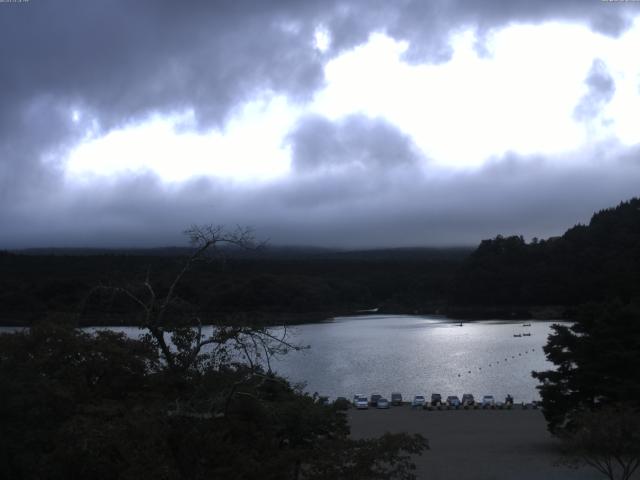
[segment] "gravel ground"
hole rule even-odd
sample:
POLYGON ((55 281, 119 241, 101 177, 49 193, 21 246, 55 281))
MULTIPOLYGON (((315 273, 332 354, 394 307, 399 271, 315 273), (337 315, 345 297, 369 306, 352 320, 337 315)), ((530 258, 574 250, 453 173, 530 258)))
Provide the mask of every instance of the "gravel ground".
MULTIPOLYGON (((540 410, 523 410, 519 407, 509 410, 468 410, 434 411, 414 409, 406 405, 385 410, 371 409, 367 410, 350 409, 348 413, 353 438, 364 438, 378 436, 386 432, 397 433, 401 432, 419 433, 428 438, 431 449, 416 459, 417 479, 442 480, 446 479, 463 480, 503 480, 507 479, 528 480, 538 479, 551 480, 598 480, 603 476, 590 467, 575 469, 558 465, 557 442, 547 431, 544 418, 540 410)), ((640 478, 637 471, 633 479, 640 478)))

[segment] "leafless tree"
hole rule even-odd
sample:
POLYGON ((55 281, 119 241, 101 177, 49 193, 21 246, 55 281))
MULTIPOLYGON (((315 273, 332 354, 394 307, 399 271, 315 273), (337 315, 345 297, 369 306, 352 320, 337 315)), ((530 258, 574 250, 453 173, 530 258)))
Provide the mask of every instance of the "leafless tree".
POLYGON ((141 285, 127 287, 121 286, 101 286, 94 289, 124 295, 138 306, 142 314, 139 326, 148 332, 146 338, 159 349, 168 368, 175 371, 187 371, 196 367, 203 362, 228 362, 230 356, 240 354, 244 361, 254 370, 265 367, 267 371, 271 372, 271 358, 275 355, 283 354, 290 350, 299 350, 303 347, 288 342, 286 326, 277 336, 270 328, 234 322, 218 322, 211 326, 211 333, 204 336, 201 318, 195 314, 186 324, 177 323, 170 318, 172 308, 179 308, 183 302, 177 295, 176 290, 186 274, 199 262, 207 260, 219 260, 223 254, 219 248, 224 245, 244 249, 256 250, 263 247, 265 243, 256 243, 252 229, 238 227, 229 233, 223 226, 203 225, 193 225, 183 233, 189 237, 193 249, 170 284, 164 295, 159 295, 154 287, 148 271, 141 285), (203 354, 206 346, 209 352, 203 354))

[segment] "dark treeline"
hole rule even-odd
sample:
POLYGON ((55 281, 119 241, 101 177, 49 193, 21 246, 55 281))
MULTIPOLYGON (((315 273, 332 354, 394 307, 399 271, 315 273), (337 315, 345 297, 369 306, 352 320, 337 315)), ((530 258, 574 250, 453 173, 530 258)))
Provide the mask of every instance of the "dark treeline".
MULTIPOLYGON (((440 313, 455 317, 572 317, 577 306, 589 302, 616 300, 627 302, 639 296, 640 288, 640 198, 594 214, 589 225, 576 225, 561 236, 527 242, 520 236, 502 237, 482 241, 476 250, 463 248, 441 249, 421 248, 360 251, 335 251, 326 249, 271 247, 257 251, 230 250, 225 252, 224 258, 198 264, 182 281, 178 294, 183 303, 182 313, 199 316, 204 320, 240 315, 262 316, 266 322, 295 322, 316 321, 334 314, 344 314, 375 308, 387 313, 440 313)), ((147 276, 159 291, 167 289, 190 249, 170 248, 121 251, 68 249, 0 253, 0 321, 5 324, 29 323, 44 316, 82 312, 80 322, 84 324, 132 324, 139 309, 126 296, 90 294, 99 286, 139 287, 147 276)))
MULTIPOLYGON (((223 258, 199 263, 181 282, 178 293, 188 314, 196 314, 205 320, 220 316, 249 314, 264 316, 266 322, 288 320, 292 322, 316 321, 333 314, 352 313, 358 310, 377 308, 387 312, 443 312, 453 275, 471 249, 398 249, 350 252, 312 249, 268 247, 254 252, 226 251, 223 258)), ((0 318, 4 324, 29 323, 44 316, 82 312, 80 322, 86 324, 132 324, 140 309, 123 295, 102 295, 96 292, 97 286, 123 286, 137 289, 147 276, 160 292, 167 288, 183 264, 187 249, 118 252, 71 250, 45 250, 0 254, 0 318)))
POLYGON ((450 303, 464 313, 464 307, 480 312, 485 308, 509 307, 520 314, 533 306, 546 306, 553 305, 563 307, 566 315, 572 316, 575 307, 584 303, 617 300, 626 303, 640 295, 640 199, 635 198, 618 206, 595 213, 588 225, 578 225, 568 230, 564 235, 544 240, 534 239, 527 244, 521 236, 501 237, 483 241, 464 263, 456 275, 450 294, 450 303))

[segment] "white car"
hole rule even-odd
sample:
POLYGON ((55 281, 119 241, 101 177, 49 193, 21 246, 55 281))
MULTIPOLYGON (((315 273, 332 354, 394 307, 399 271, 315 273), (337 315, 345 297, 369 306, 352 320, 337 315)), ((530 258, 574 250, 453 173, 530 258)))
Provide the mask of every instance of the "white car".
POLYGON ((422 407, 425 405, 426 401, 425 397, 421 395, 416 395, 413 400, 412 403, 412 407, 422 407))
POLYGON ((389 401, 385 398, 381 398, 377 400, 377 404, 376 405, 378 409, 386 409, 390 408, 390 406, 389 401))
POLYGON ((354 397, 353 402, 354 406, 358 409, 368 409, 369 405, 368 398, 364 395, 356 394, 354 397))

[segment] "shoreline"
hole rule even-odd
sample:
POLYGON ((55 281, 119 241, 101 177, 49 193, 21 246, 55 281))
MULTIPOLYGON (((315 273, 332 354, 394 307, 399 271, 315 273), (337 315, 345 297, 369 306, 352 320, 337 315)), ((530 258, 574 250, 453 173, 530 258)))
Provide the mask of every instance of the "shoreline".
MULTIPOLYGON (((390 311, 383 309, 368 309, 364 310, 333 310, 296 313, 292 312, 215 312, 207 313, 203 318, 202 325, 210 325, 216 323, 207 319, 221 318, 234 319, 240 324, 246 318, 254 321, 245 323, 270 327, 291 326, 319 323, 329 323, 338 317, 355 317, 372 315, 391 316, 431 316, 454 322, 464 322, 471 323, 490 320, 520 322, 554 321, 563 322, 571 321, 562 315, 556 310, 549 310, 539 316, 533 317, 526 317, 503 315, 495 315, 496 311, 491 309, 483 311, 473 309, 473 315, 465 316, 453 315, 439 311, 408 311, 401 309, 390 311), (549 314, 558 313, 557 317, 549 314)), ((136 315, 130 314, 118 314, 86 315, 82 318, 75 312, 51 312, 39 314, 17 314, 10 319, 0 317, 0 327, 28 327, 35 322, 47 319, 51 321, 75 321, 79 328, 139 327, 137 323, 130 319, 136 315)))

